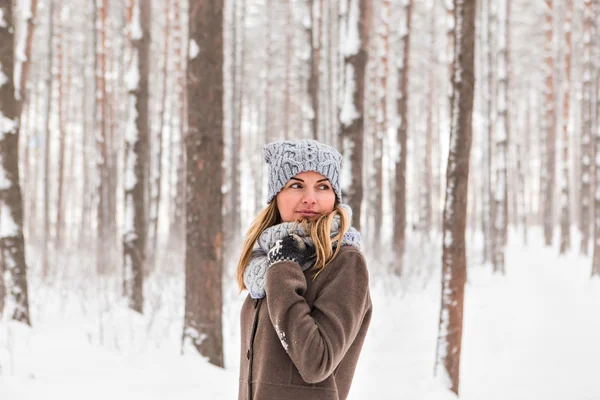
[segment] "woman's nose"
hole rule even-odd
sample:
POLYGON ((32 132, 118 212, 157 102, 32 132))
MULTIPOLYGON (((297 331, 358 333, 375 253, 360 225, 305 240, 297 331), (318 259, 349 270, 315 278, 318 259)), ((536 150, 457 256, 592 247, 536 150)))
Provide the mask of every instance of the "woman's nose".
POLYGON ((302 201, 305 204, 312 204, 316 203, 316 199, 314 194, 312 191, 308 191, 303 198, 302 201))

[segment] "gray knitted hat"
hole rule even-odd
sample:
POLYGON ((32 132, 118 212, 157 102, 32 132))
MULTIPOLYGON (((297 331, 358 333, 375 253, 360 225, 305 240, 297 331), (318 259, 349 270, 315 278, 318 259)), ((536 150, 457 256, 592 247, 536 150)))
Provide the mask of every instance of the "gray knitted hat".
POLYGON ((263 147, 263 153, 265 160, 269 166, 268 197, 267 203, 269 204, 291 178, 299 173, 307 171, 315 171, 328 178, 332 186, 338 202, 342 203, 340 183, 340 172, 341 154, 334 148, 314 140, 305 139, 301 140, 295 140, 281 141, 268 144, 263 147))

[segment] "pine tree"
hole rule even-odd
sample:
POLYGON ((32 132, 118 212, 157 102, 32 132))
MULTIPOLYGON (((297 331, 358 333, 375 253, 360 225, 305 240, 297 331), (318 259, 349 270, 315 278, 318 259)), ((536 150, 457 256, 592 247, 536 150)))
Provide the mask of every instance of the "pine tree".
POLYGON ((465 237, 467 206, 468 183, 472 128, 472 118, 474 91, 475 0, 454 0, 454 7, 456 19, 454 64, 452 82, 453 89, 451 99, 452 111, 446 190, 443 223, 442 291, 435 371, 438 378, 452 391, 458 395, 459 389, 460 361, 462 336, 464 289, 466 278, 466 248, 465 237))

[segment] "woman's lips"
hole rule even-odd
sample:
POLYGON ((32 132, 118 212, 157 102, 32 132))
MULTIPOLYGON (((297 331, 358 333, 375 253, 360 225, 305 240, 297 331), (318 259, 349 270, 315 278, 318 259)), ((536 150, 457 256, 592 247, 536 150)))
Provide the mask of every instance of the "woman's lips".
POLYGON ((319 213, 310 211, 300 211, 297 213, 304 217, 314 217, 319 215, 319 213))

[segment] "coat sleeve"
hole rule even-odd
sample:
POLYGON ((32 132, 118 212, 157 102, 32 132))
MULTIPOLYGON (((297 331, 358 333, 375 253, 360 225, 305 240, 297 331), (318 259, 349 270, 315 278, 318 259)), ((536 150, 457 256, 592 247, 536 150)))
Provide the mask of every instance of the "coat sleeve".
POLYGON ((364 258, 359 251, 349 251, 339 255, 340 259, 326 267, 317 279, 325 279, 311 310, 304 298, 307 286, 305 276, 298 264, 288 261, 276 263, 268 269, 266 279, 266 299, 271 321, 285 349, 305 382, 316 383, 325 380, 336 368, 353 342, 362 324, 369 302, 369 292, 368 273, 364 258))

